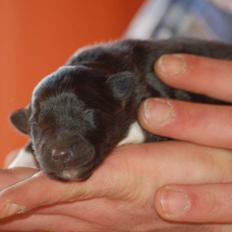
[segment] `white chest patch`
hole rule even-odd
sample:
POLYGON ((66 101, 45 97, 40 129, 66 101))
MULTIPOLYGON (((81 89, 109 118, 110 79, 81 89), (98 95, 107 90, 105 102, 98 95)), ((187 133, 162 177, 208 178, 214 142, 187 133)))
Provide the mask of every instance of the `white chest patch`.
POLYGON ((130 125, 127 136, 121 141, 119 142, 117 146, 120 146, 124 144, 136 144, 143 143, 145 140, 145 136, 143 131, 137 121, 136 121, 130 125))

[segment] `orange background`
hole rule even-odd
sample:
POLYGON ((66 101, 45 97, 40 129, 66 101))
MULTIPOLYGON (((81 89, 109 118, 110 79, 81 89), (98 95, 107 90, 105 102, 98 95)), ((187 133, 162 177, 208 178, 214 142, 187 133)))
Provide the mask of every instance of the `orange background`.
POLYGON ((20 147, 27 141, 27 137, 19 134, 10 124, 8 119, 11 112, 28 104, 31 94, 33 88, 40 79, 47 74, 63 64, 70 55, 79 47, 84 45, 102 41, 106 41, 119 38, 126 29, 129 22, 143 1, 141 0, 57 0, 0 0, 0 165, 2 165, 5 155, 13 149, 20 147))

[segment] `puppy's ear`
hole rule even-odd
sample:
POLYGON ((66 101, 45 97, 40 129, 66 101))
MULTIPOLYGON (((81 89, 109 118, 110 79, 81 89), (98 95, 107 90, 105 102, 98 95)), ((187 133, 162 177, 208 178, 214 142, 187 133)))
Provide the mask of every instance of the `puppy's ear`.
POLYGON ((13 125, 21 132, 25 134, 29 134, 29 109, 27 108, 22 108, 24 109, 20 109, 15 112, 11 114, 10 119, 13 125))
POLYGON ((106 83, 112 92, 113 95, 116 99, 121 100, 127 100, 132 94, 134 90, 135 84, 135 76, 132 72, 126 71, 124 72, 122 72, 111 75, 107 80, 106 83))

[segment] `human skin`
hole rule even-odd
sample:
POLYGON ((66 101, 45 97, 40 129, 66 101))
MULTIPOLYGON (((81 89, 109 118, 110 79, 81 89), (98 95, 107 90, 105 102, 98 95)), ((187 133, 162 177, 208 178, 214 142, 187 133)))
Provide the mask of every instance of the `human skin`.
POLYGON ((224 149, 211 148, 182 142, 172 142, 137 145, 130 145, 117 148, 108 158, 102 166, 98 168, 91 178, 84 182, 76 183, 64 183, 50 179, 42 173, 32 169, 26 168, 2 170, 0 176, 1 189, 0 196, 0 217, 4 218, 14 213, 20 214, 1 221, 0 230, 9 231, 29 231, 33 230, 44 231, 81 231, 86 232, 99 231, 139 231, 143 232, 150 231, 186 231, 201 231, 207 229, 212 232, 215 227, 220 232, 221 226, 197 226, 181 224, 174 225, 159 218, 155 210, 155 194, 158 188, 169 183, 209 183, 220 182, 227 183, 232 180, 232 156, 231 152, 224 149))
MULTIPOLYGON (((231 128, 232 124, 232 106, 220 106, 196 104, 168 100, 168 104, 171 108, 173 117, 166 117, 162 124, 158 122, 156 116, 158 114, 162 118, 165 113, 164 107, 161 103, 167 106, 167 102, 161 102, 151 98, 149 101, 145 103, 146 108, 153 111, 146 120, 144 107, 140 112, 140 117, 143 127, 147 129, 153 133, 195 143, 207 145, 213 147, 220 147, 228 149, 232 149, 232 132, 231 128)), ((232 184, 224 184, 220 182, 215 182, 214 184, 196 185, 177 185, 164 187, 159 190, 156 196, 156 207, 160 216, 168 220, 185 222, 206 223, 232 223, 232 213, 231 209, 232 205, 232 184), (186 198, 180 198, 176 192, 169 191, 174 188, 185 194, 186 198), (187 210, 182 209, 187 201, 190 206, 187 210), (164 202, 162 208, 160 202, 164 202)), ((163 56, 155 66, 156 71, 164 82, 170 86, 206 95, 232 103, 232 61, 224 61, 198 57, 189 55, 184 55, 180 57, 174 55, 172 56, 163 56)))
MULTIPOLYGON (((96 171, 90 179, 85 182, 75 183, 64 183, 52 180, 40 172, 33 175, 36 170, 23 168, 12 170, 2 170, 0 174, 0 217, 4 218, 18 212, 18 215, 4 219, 0 222, 0 231, 62 231, 81 231, 86 232, 103 231, 139 231, 143 232, 150 231, 160 232, 205 231, 231 231, 230 225, 207 225, 175 224, 162 220, 156 212, 155 207, 160 215, 172 221, 184 214, 180 210, 175 218, 163 208, 165 202, 162 196, 168 191, 174 193, 176 197, 170 206, 175 206, 188 196, 184 191, 186 185, 182 186, 177 185, 161 188, 170 184, 206 184, 224 183, 228 186, 232 178, 232 155, 227 137, 224 133, 214 134, 215 128, 214 123, 222 127, 221 131, 226 130, 226 134, 232 126, 229 122, 229 107, 218 108, 193 104, 192 110, 186 111, 187 103, 150 99, 151 106, 147 102, 142 105, 139 117, 144 127, 154 133, 160 134, 165 133, 170 137, 177 138, 181 133, 181 140, 185 140, 189 142, 165 142, 149 144, 133 145, 128 145, 117 148, 96 171), (154 119, 150 113, 151 120, 149 124, 144 115, 146 109, 146 116, 149 108, 157 110, 157 104, 167 104, 169 109, 166 113, 165 106, 160 109, 165 115, 159 121, 156 113, 154 119), (208 136, 212 136, 213 144, 209 141, 208 136), (200 132, 196 128, 205 126, 200 132), (188 143, 195 142, 200 145, 193 144, 188 143), (213 146, 208 148, 205 144, 213 146), (201 139, 197 138, 200 133, 201 139), (200 121, 195 123, 194 119, 200 121), (212 127, 208 126, 209 122, 212 127)), ((184 69, 186 75, 190 75, 193 70, 199 78, 200 70, 196 73, 197 67, 201 66, 203 73, 201 77, 196 80, 204 82, 207 77, 204 65, 197 61, 204 59, 190 56, 185 57, 184 61, 189 61, 193 67, 188 74, 188 64, 184 69)), ((185 202, 181 205, 185 212, 190 212, 193 205, 185 202)), ((213 62, 213 67, 220 62, 229 66, 228 61, 218 61, 204 58, 205 62, 213 62)), ((170 66, 175 78, 178 74, 173 61, 170 66)), ((217 76, 215 71, 215 87, 219 87, 216 83, 217 76)), ((167 77, 162 70, 161 78, 167 77)), ((205 89, 200 85, 200 94, 205 89)), ((196 85, 194 91, 198 90, 196 85)), ((188 86, 186 82, 184 87, 188 86)))

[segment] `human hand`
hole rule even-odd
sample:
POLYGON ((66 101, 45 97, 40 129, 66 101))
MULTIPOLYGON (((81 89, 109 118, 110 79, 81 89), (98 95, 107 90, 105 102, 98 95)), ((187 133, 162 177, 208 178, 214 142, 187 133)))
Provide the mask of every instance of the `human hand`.
MULTIPOLYGON (((232 106, 220 106, 181 102, 168 100, 150 99, 142 106, 140 114, 140 119, 143 127, 155 134, 157 134, 191 142, 215 147, 232 148, 232 106), (145 118, 145 111, 147 116, 145 118)), ((231 210, 232 204, 231 198, 232 192, 232 184, 224 184, 215 180, 214 184, 194 185, 178 185, 166 186, 160 189, 156 196, 156 208, 162 218, 173 221, 182 222, 215 223, 232 223, 232 214, 231 210), (181 194, 186 194, 186 198, 182 198, 170 189, 178 189, 181 194), (189 202, 189 209, 183 209, 184 204, 183 200, 189 202)), ((163 56, 157 63, 155 68, 162 81, 171 86, 223 100, 228 102, 232 102, 232 92, 231 88, 232 84, 232 61, 225 61, 188 55, 171 55, 163 56)))
POLYGON ((43 173, 39 172, 31 176, 35 170, 27 169, 21 169, 20 175, 14 170, 1 170, 0 176, 0 217, 3 218, 0 223, 0 231, 50 231, 58 232, 69 231, 98 232, 151 231, 161 232, 170 231, 174 232, 189 231, 214 231, 215 227, 217 232, 227 226, 205 226, 168 223, 160 219, 155 210, 154 198, 156 190, 162 186, 171 183, 211 183, 218 182, 227 183, 232 180, 232 173, 231 166, 232 160, 231 152, 223 149, 216 149, 180 142, 171 141, 151 144, 133 145, 118 147, 95 172, 86 182, 61 182, 50 179, 43 173), (26 170, 21 178, 22 170, 26 170), (15 216, 6 218, 11 215, 15 216))

